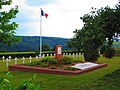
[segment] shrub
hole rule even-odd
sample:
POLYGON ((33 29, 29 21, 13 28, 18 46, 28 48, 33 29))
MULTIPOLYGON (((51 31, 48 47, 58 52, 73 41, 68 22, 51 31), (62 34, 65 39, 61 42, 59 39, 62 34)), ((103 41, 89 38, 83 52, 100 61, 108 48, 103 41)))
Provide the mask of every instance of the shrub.
POLYGON ((105 45, 103 45, 100 49, 100 54, 104 54, 107 46, 105 45))
POLYGON ((46 57, 47 58, 43 58, 41 61, 41 62, 48 63, 48 62, 50 58, 46 57))
POLYGON ((115 54, 120 54, 120 48, 115 48, 114 51, 115 49, 115 54))
POLYGON ((71 67, 65 67, 64 70, 69 70, 73 71, 77 70, 77 68, 71 67))
POLYGON ((41 62, 40 61, 37 61, 30 63, 24 65, 28 66, 32 66, 41 65, 41 62))
POLYGON ((4 77, 0 77, 0 90, 13 90, 13 88, 11 82, 9 80, 10 77, 12 77, 11 73, 9 71, 4 77))
POLYGON ((52 65, 56 65, 57 64, 57 60, 54 58, 50 58, 48 61, 49 64, 52 65))
POLYGON ((61 64, 72 64, 73 61, 72 58, 65 56, 63 56, 60 60, 61 64))
POLYGON ((99 54, 98 50, 93 50, 95 51, 88 51, 85 53, 84 54, 85 61, 89 62, 93 62, 98 60, 98 57, 100 57, 99 54))
POLYGON ((48 67, 48 64, 43 63, 42 62, 40 66, 43 67, 48 67))
POLYGON ((51 64, 50 69, 56 69, 56 66, 52 65, 51 64))
POLYGON ((110 47, 106 48, 104 56, 107 58, 112 58, 114 56, 115 50, 112 48, 108 48, 110 47))
POLYGON ((57 64, 57 60, 54 58, 50 58, 46 57, 48 58, 43 58, 41 61, 41 62, 46 63, 53 65, 57 64))
POLYGON ((11 73, 9 71, 4 77, 0 77, 0 90, 41 90, 43 87, 42 83, 41 85, 36 85, 35 86, 34 81, 36 77, 36 74, 34 74, 34 77, 29 80, 24 81, 23 83, 19 84, 17 88, 13 86, 9 79, 8 78, 12 77, 11 73))

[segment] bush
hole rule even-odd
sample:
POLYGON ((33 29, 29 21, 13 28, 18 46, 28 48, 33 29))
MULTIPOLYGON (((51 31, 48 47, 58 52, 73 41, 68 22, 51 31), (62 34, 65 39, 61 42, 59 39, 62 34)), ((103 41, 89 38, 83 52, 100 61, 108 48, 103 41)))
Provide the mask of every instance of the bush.
POLYGON ((46 57, 48 58, 43 58, 41 61, 41 62, 53 65, 57 64, 57 60, 54 58, 50 58, 46 57))
POLYGON ((50 69, 56 69, 56 66, 52 65, 51 64, 50 69))
POLYGON ((120 48, 115 48, 114 51, 115 49, 115 54, 120 54, 120 48))
POLYGON ((24 65, 28 66, 32 66, 41 65, 41 62, 40 61, 37 61, 30 63, 24 65))
POLYGON ((77 68, 71 67, 65 67, 64 70, 69 70, 73 71, 77 70, 77 68))
POLYGON ((40 66, 43 67, 48 67, 48 64, 43 63, 42 62, 40 66))
POLYGON ((32 78, 29 80, 24 81, 23 83, 19 84, 17 88, 13 86, 9 79, 9 78, 13 76, 11 74, 9 71, 4 77, 0 77, 0 90, 40 90, 44 87, 41 87, 44 85, 36 85, 35 86, 34 81, 36 77, 36 74, 34 74, 33 78, 32 78))
POLYGON ((60 63, 63 64, 72 64, 73 60, 72 58, 65 56, 64 56, 60 59, 60 63))
POLYGON ((112 58, 114 56, 115 52, 115 50, 113 48, 107 47, 105 51, 104 57, 105 56, 107 58, 112 58))
POLYGON ((48 62, 50 58, 46 57, 47 58, 43 58, 41 61, 41 62, 48 63, 48 62))
POLYGON ((89 62, 93 62, 98 60, 98 57, 100 57, 98 50, 96 50, 92 52, 90 51, 89 53, 88 51, 85 53, 84 54, 85 61, 89 62))
POLYGON ((100 48, 100 54, 104 54, 107 47, 108 46, 104 45, 100 48))
POLYGON ((56 65, 57 64, 57 60, 54 58, 50 58, 48 61, 49 64, 52 65, 56 65))

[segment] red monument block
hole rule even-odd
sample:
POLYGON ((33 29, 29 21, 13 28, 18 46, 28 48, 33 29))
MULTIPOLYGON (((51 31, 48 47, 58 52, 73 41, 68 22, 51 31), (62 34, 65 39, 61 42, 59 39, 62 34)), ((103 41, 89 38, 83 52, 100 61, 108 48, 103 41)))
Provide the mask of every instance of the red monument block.
POLYGON ((56 45, 55 48, 55 58, 57 59, 62 58, 62 46, 60 45, 56 45))

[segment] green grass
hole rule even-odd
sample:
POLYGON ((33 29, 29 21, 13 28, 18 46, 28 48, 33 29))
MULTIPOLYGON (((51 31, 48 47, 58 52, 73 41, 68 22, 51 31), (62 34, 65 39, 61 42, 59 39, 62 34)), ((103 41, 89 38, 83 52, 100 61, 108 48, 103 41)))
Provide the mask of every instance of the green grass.
MULTIPOLYGON (((119 70, 120 68, 120 57, 114 57, 111 59, 107 59, 103 57, 102 57, 97 61, 100 63, 107 63, 108 65, 109 66, 99 69, 89 72, 82 74, 81 74, 74 76, 55 75, 49 74, 37 74, 37 76, 35 82, 37 84, 45 83, 44 84, 44 90, 120 90, 120 87, 118 83, 120 82, 120 74, 118 68, 119 70), (116 71, 117 69, 118 71, 116 71)), ((9 80, 12 81, 14 86, 16 87, 17 85, 25 80, 32 78, 35 73, 16 72, 10 72, 12 73, 14 77, 13 77, 9 80)), ((4 76, 8 71, 8 69, 6 67, 6 63, 1 60, 0 61, 0 76, 4 76)), ((78 59, 79 60, 84 61, 83 58, 84 57, 82 57, 78 59)), ((12 65, 14 64, 13 60, 11 63, 10 61, 10 65, 12 65)), ((20 58, 18 62, 20 63, 22 62, 20 58)), ((26 58, 26 63, 29 62, 28 58, 27 60, 26 58)), ((77 59, 76 57, 75 60, 77 60, 77 59)), ((35 60, 36 59, 32 60, 35 61, 35 60)))

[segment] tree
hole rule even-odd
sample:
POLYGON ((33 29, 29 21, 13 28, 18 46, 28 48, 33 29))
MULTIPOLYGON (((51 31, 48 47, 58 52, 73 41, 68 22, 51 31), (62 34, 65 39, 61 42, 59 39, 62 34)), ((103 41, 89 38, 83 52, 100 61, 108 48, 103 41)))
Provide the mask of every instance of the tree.
POLYGON ((118 37, 120 33, 120 16, 119 18, 120 14, 120 6, 118 3, 114 9, 112 9, 109 7, 108 6, 104 8, 102 8, 96 11, 96 9, 92 8, 92 11, 90 13, 86 14, 82 17, 79 19, 83 19, 82 20, 84 24, 83 28, 79 30, 75 30, 74 32, 75 34, 73 38, 72 38, 68 44, 69 44, 69 46, 73 47, 79 50, 83 50, 82 51, 84 54, 85 61, 96 61, 99 55, 99 50, 102 45, 103 45, 106 40, 108 41, 109 49, 112 49, 110 48, 112 43, 114 39, 114 37, 118 37))
POLYGON ((5 45, 3 44, 11 45, 12 44, 20 41, 20 37, 15 37, 14 33, 15 35, 15 31, 18 27, 18 24, 15 22, 11 22, 11 19, 15 18, 17 13, 18 13, 18 6, 17 6, 14 8, 12 8, 8 11, 3 10, 3 6, 8 5, 10 5, 12 2, 12 0, 0 0, 0 44, 5 45))
POLYGON ((113 41, 115 41, 120 35, 120 22, 119 24, 120 20, 120 2, 114 7, 116 8, 111 8, 107 6, 107 7, 99 9, 97 12, 98 16, 102 22, 100 24, 105 26, 102 27, 102 31, 100 32, 103 32, 106 37, 106 41, 107 45, 105 52, 105 57, 111 58, 114 54, 114 51, 112 47, 113 41))
POLYGON ((42 50, 45 51, 50 51, 51 50, 48 44, 43 44, 42 46, 42 50))

